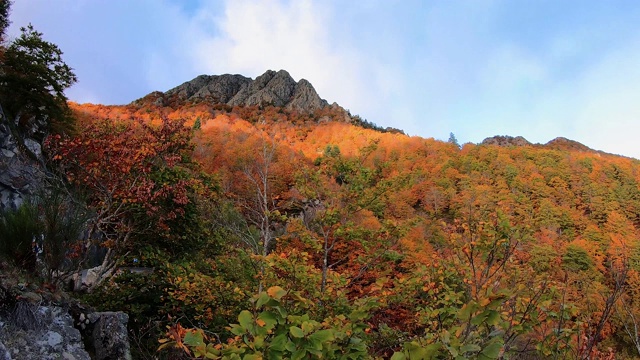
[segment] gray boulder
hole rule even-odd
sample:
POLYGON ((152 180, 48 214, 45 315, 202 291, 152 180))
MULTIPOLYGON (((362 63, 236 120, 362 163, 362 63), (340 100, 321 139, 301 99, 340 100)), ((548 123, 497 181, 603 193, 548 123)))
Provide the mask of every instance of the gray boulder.
POLYGON ((90 323, 93 328, 91 341, 95 352, 95 360, 131 360, 130 347, 127 328, 128 318, 128 314, 121 312, 101 312, 99 313, 89 313, 88 318, 90 323))
POLYGON ((95 287, 97 283, 100 279, 101 271, 101 266, 82 270, 76 273, 71 276, 72 288, 74 292, 85 292, 95 287))
MULTIPOLYGON (((0 360, 12 360, 11 356, 9 352, 1 341, 0 342, 0 360)), ((4 326, 1 323, 0 322, 0 327, 4 326)))

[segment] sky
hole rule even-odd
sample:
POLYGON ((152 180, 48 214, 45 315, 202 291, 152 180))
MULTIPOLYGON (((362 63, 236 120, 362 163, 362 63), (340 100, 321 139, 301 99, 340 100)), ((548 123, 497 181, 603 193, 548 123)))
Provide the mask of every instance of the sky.
POLYGON ((71 101, 123 105, 156 90, 165 91, 202 74, 240 74, 254 78, 268 70, 286 69, 296 81, 305 77, 323 97, 380 126, 400 128, 410 135, 447 140, 453 132, 460 143, 477 142, 494 135, 523 136, 533 143, 544 143, 560 136, 581 142, 594 149, 640 158, 640 0, 361 0, 355 1, 325 0, 13 0, 9 36, 18 36, 20 27, 32 23, 45 39, 58 45, 80 81, 66 92, 71 101))

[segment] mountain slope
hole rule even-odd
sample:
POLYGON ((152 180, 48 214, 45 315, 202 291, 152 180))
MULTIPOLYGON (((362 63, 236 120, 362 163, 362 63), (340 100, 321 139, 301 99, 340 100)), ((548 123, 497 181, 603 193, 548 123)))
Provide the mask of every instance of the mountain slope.
MULTIPOLYGON (((191 221, 209 226, 212 237, 205 260, 191 255, 181 261, 201 264, 187 267, 194 274, 167 265, 165 282, 156 287, 176 308, 154 303, 153 314, 181 311, 201 320, 208 331, 223 334, 226 325, 235 322, 249 295, 264 285, 282 287, 271 294, 294 294, 309 300, 303 313, 329 327, 324 315, 345 319, 355 311, 369 334, 358 339, 366 342, 363 358, 388 357, 418 343, 447 358, 448 338, 440 334, 470 333, 454 350, 471 358, 488 348, 495 354, 548 356, 594 358, 633 356, 632 340, 625 336, 624 326, 634 326, 630 317, 620 316, 628 311, 640 318, 640 275, 640 161, 596 152, 571 140, 557 139, 545 145, 532 144, 520 137, 501 136, 461 147, 441 141, 367 129, 329 113, 331 107, 318 108, 314 116, 286 110, 300 92, 284 73, 269 72, 255 81, 238 75, 200 77, 167 92, 151 94, 145 101, 126 106, 73 105, 84 123, 121 123, 152 122, 161 129, 165 121, 186 121, 191 140, 188 160, 213 178, 219 193, 212 199, 195 198, 191 221), (618 312, 609 311, 611 304, 620 307, 618 312)), ((124 281, 109 288, 103 296, 115 296, 127 307, 124 281)), ((173 251, 192 237, 176 233, 173 251)), ((176 171, 149 177, 151 182, 185 173, 176 171)), ((79 147, 98 135, 89 133, 72 144, 79 147)), ((145 238, 161 251, 157 238, 145 233, 145 238)), ((142 143, 140 151, 146 154, 148 141, 131 141, 126 144, 142 143)), ((194 225, 170 228, 176 232, 194 225)))

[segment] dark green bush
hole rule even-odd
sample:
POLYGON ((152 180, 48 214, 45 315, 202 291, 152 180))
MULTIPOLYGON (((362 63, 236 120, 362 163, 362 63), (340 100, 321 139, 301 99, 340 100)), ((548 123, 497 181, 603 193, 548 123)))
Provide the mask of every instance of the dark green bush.
POLYGON ((42 226, 39 220, 37 206, 33 203, 26 201, 16 210, 4 212, 0 217, 0 253, 17 266, 29 270, 34 270, 36 263, 36 253, 34 249, 34 241, 39 237, 42 232, 42 226))
POLYGON ((43 259, 46 266, 47 275, 49 282, 54 280, 63 273, 74 269, 74 260, 79 259, 79 251, 81 247, 79 240, 80 234, 84 228, 87 218, 86 209, 61 191, 57 190, 51 190, 48 195, 40 197, 39 206, 41 214, 40 220, 43 231, 42 234, 43 259))
POLYGON ((65 194, 59 191, 51 190, 36 198, 25 202, 19 209, 0 214, 0 253, 16 265, 29 271, 35 271, 37 258, 39 255, 44 264, 47 280, 51 281, 64 272, 73 269, 73 259, 76 252, 80 234, 84 227, 86 219, 86 214, 83 207, 76 204, 65 194))

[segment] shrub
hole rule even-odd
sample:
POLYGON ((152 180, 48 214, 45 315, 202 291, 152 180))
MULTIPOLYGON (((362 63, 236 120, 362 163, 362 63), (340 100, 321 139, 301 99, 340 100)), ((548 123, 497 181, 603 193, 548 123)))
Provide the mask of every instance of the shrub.
POLYGON ((42 233, 42 226, 38 218, 38 213, 36 205, 32 202, 26 201, 21 207, 16 210, 6 212, 0 216, 0 253, 13 262, 16 266, 24 268, 28 270, 34 270, 36 263, 36 253, 34 250, 34 240, 42 233))
POLYGON ((39 207, 41 214, 40 219, 42 231, 42 240, 43 258, 46 268, 48 280, 53 281, 65 271, 73 270, 73 261, 79 257, 79 251, 80 247, 79 238, 80 234, 84 227, 87 219, 86 211, 83 206, 79 205, 66 195, 59 190, 51 190, 49 194, 41 197, 39 201, 39 207))

